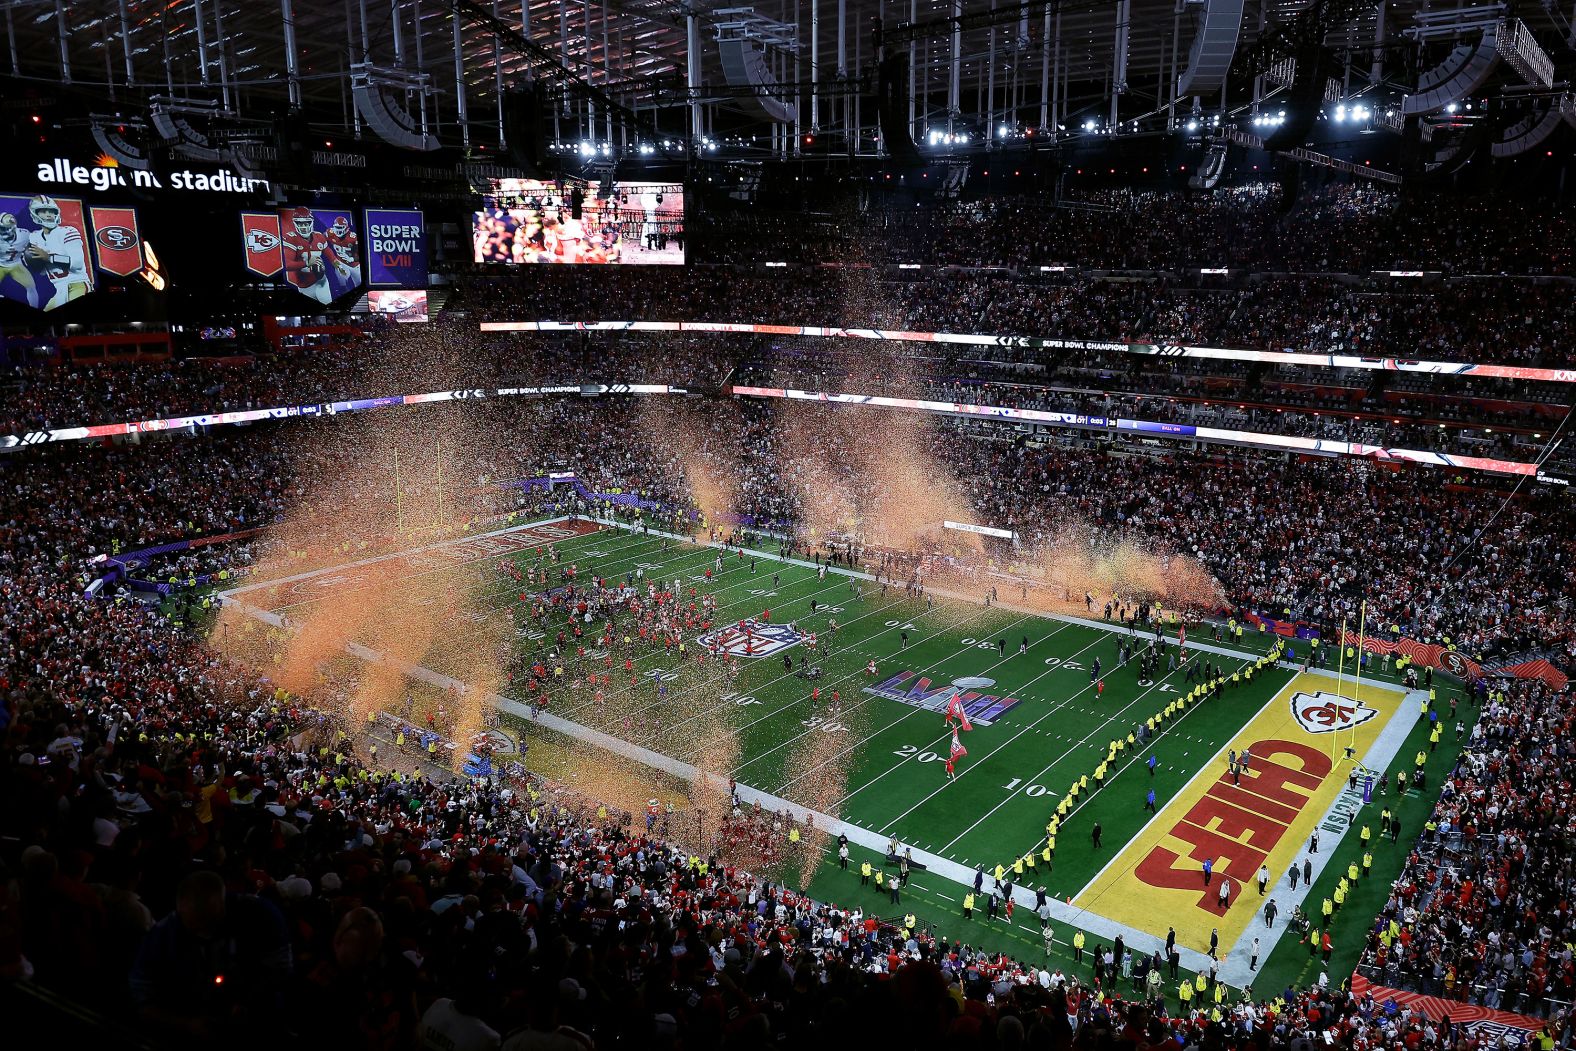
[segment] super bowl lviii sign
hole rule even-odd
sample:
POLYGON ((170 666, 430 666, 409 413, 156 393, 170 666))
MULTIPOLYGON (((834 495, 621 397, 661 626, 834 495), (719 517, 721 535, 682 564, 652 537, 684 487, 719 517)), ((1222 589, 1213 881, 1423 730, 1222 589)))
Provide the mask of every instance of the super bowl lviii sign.
POLYGON ((369 209, 365 210, 365 228, 367 236, 369 271, 369 285, 376 287, 394 287, 408 289, 426 289, 428 281, 428 262, 423 213, 417 210, 369 209))
POLYGON ((94 291, 94 269, 125 278, 143 270, 143 250, 135 209, 120 207, 85 207, 79 198, 54 198, 47 195, 0 195, 0 295, 40 310, 54 310, 94 291))
POLYGON ((301 294, 325 305, 362 286, 361 239, 352 222, 350 209, 314 209, 302 206, 265 212, 242 212, 241 219, 245 268, 263 277, 282 277, 301 294))

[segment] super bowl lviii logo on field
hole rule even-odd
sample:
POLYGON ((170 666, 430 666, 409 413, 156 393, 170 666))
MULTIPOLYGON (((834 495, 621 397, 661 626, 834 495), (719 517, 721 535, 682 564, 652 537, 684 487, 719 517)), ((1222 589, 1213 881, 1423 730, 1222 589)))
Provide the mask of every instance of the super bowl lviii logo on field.
POLYGON ((697 642, 709 649, 717 649, 724 654, 741 657, 759 657, 770 656, 797 645, 801 639, 800 633, 787 625, 760 623, 752 619, 744 621, 742 627, 736 624, 714 630, 700 636, 697 642))
POLYGON ((985 692, 994 685, 994 680, 986 677, 970 676, 954 679, 950 684, 933 686, 930 679, 911 671, 904 671, 876 685, 865 687, 863 692, 942 714, 946 711, 953 698, 957 697, 971 723, 988 727, 992 721, 1019 703, 1018 699, 985 692))
POLYGON ((1292 714, 1303 729, 1312 734, 1330 733, 1350 729, 1368 721, 1379 714, 1378 710, 1365 704, 1359 699, 1342 697, 1320 691, 1315 693, 1295 692, 1290 700, 1292 714))

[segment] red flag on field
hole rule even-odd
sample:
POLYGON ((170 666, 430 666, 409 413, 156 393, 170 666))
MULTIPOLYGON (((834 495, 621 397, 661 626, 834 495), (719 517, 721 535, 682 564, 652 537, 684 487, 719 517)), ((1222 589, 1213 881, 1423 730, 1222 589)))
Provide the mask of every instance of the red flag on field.
POLYGON ((951 744, 951 758, 955 760, 968 754, 965 748, 961 743, 958 737, 957 729, 954 728, 951 744))
POLYGON ((947 720, 950 724, 952 719, 956 719, 960 722, 962 730, 969 731, 972 727, 967 717, 966 712, 958 694, 954 693, 949 700, 946 715, 947 720))

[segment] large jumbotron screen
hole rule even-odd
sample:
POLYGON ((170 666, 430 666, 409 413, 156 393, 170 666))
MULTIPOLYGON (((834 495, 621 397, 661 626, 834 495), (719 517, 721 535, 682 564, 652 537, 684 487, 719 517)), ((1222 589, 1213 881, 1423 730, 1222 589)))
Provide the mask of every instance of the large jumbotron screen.
POLYGON ((473 213, 473 260, 517 264, 552 263, 653 264, 681 265, 684 261, 684 186, 675 183, 615 182, 610 196, 600 197, 596 183, 497 179, 480 210, 473 213))

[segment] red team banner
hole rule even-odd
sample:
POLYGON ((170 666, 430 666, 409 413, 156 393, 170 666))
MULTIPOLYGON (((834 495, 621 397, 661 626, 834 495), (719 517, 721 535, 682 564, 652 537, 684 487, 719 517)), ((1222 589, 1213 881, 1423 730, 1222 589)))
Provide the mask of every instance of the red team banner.
POLYGON ((361 242, 348 209, 316 209, 296 205, 273 212, 246 212, 241 214, 245 268, 266 278, 283 274, 285 281, 305 296, 325 305, 362 286, 361 242))
POLYGON ((277 213, 252 213, 242 212, 241 217, 245 265, 247 269, 264 277, 271 277, 280 273, 284 268, 279 220, 277 213))
POLYGON ((94 246, 98 268, 108 273, 123 277, 131 276, 143 270, 143 257, 142 244, 135 210, 131 208, 94 206, 89 209, 94 233, 94 246))

